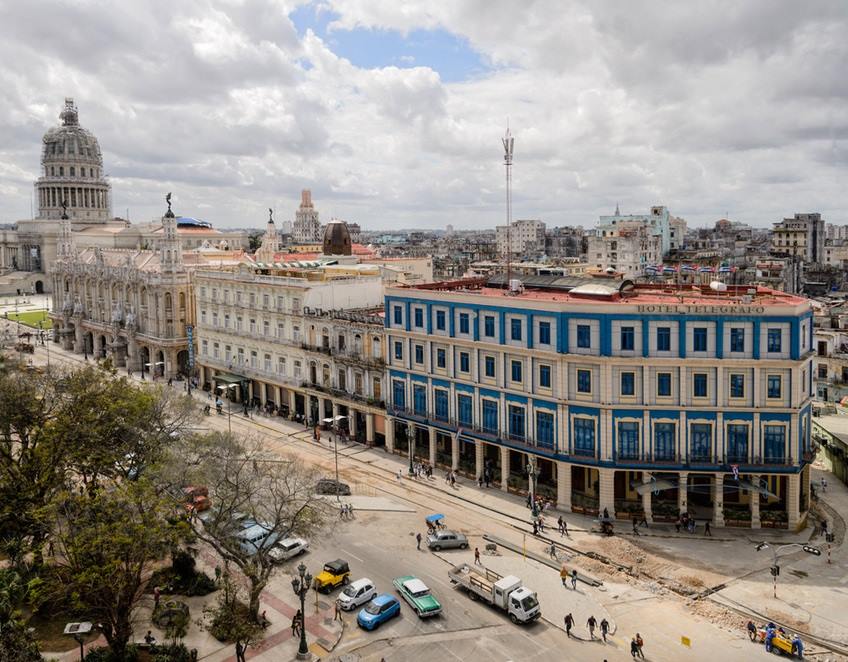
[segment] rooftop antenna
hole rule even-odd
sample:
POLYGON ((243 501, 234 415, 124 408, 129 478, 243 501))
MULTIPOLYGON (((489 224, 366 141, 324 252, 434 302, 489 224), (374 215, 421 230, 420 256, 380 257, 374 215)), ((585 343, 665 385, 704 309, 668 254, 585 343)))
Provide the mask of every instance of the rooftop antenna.
POLYGON ((504 149, 504 160, 506 179, 506 209, 507 231, 507 247, 506 254, 507 270, 506 287, 509 288, 511 277, 511 229, 512 207, 512 194, 511 190, 512 184, 511 172, 513 160, 513 156, 514 138, 509 129, 509 122, 507 122, 507 127, 505 135, 502 141, 504 149))

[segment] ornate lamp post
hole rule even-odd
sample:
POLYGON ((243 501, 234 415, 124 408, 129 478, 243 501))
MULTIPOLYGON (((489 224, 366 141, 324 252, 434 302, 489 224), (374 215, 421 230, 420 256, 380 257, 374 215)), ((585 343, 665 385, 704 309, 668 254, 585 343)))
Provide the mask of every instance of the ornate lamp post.
POLYGON ((414 474, 413 459, 416 431, 414 424, 408 422, 407 426, 408 448, 409 464, 408 473, 411 477, 414 474))
POLYGON ((300 563, 298 567, 298 576, 293 577, 291 581, 294 592, 300 599, 301 606, 300 639, 297 655, 297 659, 310 659, 305 632, 305 599, 312 581, 312 576, 307 571, 305 564, 300 563))

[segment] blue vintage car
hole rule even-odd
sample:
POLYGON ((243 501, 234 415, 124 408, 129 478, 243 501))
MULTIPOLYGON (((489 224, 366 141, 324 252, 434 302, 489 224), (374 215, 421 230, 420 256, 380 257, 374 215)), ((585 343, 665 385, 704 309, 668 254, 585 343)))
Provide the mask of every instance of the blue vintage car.
POLYGON ((357 622, 360 627, 367 630, 373 630, 382 623, 396 616, 400 613, 400 604, 397 598, 390 594, 386 593, 377 596, 370 601, 359 613, 357 617, 357 622))

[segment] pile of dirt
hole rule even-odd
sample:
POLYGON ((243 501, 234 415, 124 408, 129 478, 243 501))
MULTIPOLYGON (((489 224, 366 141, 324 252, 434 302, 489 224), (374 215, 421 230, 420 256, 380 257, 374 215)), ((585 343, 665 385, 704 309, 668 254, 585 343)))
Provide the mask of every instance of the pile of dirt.
POLYGON ((731 631, 744 631, 747 623, 747 619, 740 615, 711 601, 705 600, 695 600, 687 602, 687 607, 689 611, 708 620, 717 626, 725 628, 731 631))

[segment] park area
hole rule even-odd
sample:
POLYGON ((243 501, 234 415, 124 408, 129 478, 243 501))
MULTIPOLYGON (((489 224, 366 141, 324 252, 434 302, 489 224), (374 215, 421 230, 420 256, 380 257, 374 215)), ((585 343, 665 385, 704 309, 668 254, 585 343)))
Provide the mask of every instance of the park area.
POLYGON ((14 321, 18 321, 22 324, 35 328, 49 329, 52 328, 52 320, 49 319, 47 310, 36 310, 16 313, 12 312, 6 312, 7 319, 14 321))

